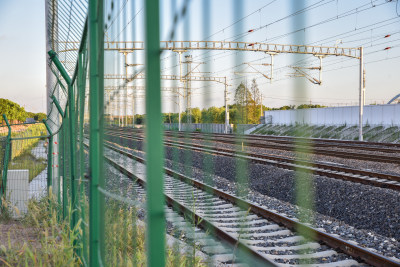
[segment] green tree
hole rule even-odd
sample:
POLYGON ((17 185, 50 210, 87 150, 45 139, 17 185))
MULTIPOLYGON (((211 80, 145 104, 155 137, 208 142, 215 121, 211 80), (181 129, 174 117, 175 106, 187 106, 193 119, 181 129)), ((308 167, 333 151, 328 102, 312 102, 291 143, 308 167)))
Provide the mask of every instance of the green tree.
POLYGON ((284 106, 283 106, 279 108, 274 108, 271 110, 288 110, 295 109, 295 105, 288 105, 290 106, 286 105, 284 106))
POLYGON ((193 108, 191 109, 192 117, 192 123, 201 123, 202 112, 201 112, 200 108, 196 107, 197 108, 193 108))
POLYGON ((244 124, 248 124, 249 123, 250 107, 254 101, 253 97, 251 93, 247 87, 242 83, 236 88, 235 93, 234 99, 236 106, 237 104, 238 112, 237 117, 238 123, 244 124))
POLYGON ((145 116, 145 115, 136 114, 135 117, 135 124, 142 125, 140 124, 144 124, 145 116))
POLYGON ((297 109, 303 109, 318 108, 323 108, 327 106, 316 105, 308 104, 302 104, 298 106, 297 109))
POLYGON ((251 85, 250 92, 252 96, 252 100, 249 107, 249 123, 259 123, 260 117, 261 116, 262 116, 261 112, 262 98, 256 79, 253 79, 251 85))
POLYGON ((6 114, 7 117, 9 121, 15 121, 13 120, 21 121, 21 122, 25 121, 28 116, 28 115, 24 108, 19 105, 16 103, 7 99, 4 99, 0 98, 0 114, 6 114))
POLYGON ((37 121, 42 121, 42 120, 47 118, 47 115, 44 113, 37 113, 35 114, 34 114, 33 118, 37 121))

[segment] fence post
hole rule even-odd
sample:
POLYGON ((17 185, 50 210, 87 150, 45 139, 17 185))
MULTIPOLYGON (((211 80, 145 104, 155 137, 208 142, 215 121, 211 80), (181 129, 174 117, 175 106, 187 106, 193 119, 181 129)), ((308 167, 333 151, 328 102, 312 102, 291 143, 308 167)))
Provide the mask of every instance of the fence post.
POLYGON ((84 64, 86 58, 86 54, 80 52, 78 56, 78 78, 77 82, 79 95, 78 100, 79 98, 79 123, 78 127, 79 137, 79 158, 80 174, 79 172, 80 180, 80 204, 82 224, 81 223, 82 234, 81 238, 82 246, 82 260, 85 266, 87 265, 88 256, 87 253, 86 227, 85 224, 85 199, 84 181, 83 183, 85 168, 85 158, 83 145, 84 133, 84 113, 86 81, 86 72, 84 64))
POLYGON ((90 116, 90 126, 89 169, 90 188, 89 215, 90 219, 89 224, 89 266, 99 266, 104 265, 104 218, 103 214, 104 210, 104 198, 100 195, 99 187, 104 188, 103 163, 104 104, 104 23, 103 0, 89 0, 89 23, 88 27, 89 31, 89 86, 90 102, 89 106, 90 116))
POLYGON ((63 198, 63 219, 65 220, 67 217, 67 213, 68 199, 67 194, 66 175, 67 171, 66 166, 67 163, 66 158, 66 146, 67 140, 66 131, 68 122, 66 119, 65 123, 63 120, 62 129, 62 136, 63 140, 62 143, 62 147, 63 169, 63 180, 62 178, 63 195, 62 200, 63 198))
POLYGON ((3 118, 8 128, 8 134, 6 140, 6 146, 4 158, 4 166, 2 176, 2 185, 0 193, 0 207, 2 210, 2 201, 3 197, 6 193, 7 180, 8 168, 8 164, 10 156, 11 150, 11 130, 12 130, 8 120, 5 114, 3 114, 3 118))
MULTIPOLYGON (((66 204, 64 207, 64 203, 66 203, 64 196, 64 191, 65 193, 64 187, 65 167, 64 156, 65 156, 64 152, 65 148, 65 143, 63 130, 63 126, 61 125, 60 133, 61 135, 59 140, 61 140, 60 145, 61 149, 61 153, 59 153, 59 156, 62 152, 63 162, 63 211, 63 219, 65 219, 66 215, 65 210, 66 212, 66 204)), ((51 98, 56 107, 63 119, 64 119, 65 115, 65 114, 60 105, 58 101, 54 95, 52 95, 51 98)), ((60 196, 61 188, 61 182, 60 175, 58 172, 58 180, 57 178, 58 184, 58 188, 57 197, 58 203, 61 207, 61 194, 60 196)), ((58 212, 59 218, 61 217, 59 213, 60 211, 58 212)), ((60 156, 59 158, 60 161, 60 156)))
POLYGON ((145 3, 145 40, 146 48, 145 52, 146 72, 146 147, 146 151, 147 207, 147 266, 154 267, 165 266, 165 213, 164 215, 165 200, 163 192, 163 167, 164 163, 163 158, 163 135, 161 109, 160 70, 160 57, 159 0, 147 0, 145 3))
POLYGON ((47 186, 48 196, 50 196, 50 187, 52 187, 52 165, 53 165, 52 161, 53 157, 52 158, 53 148, 52 150, 53 144, 53 134, 47 123, 45 119, 43 119, 43 122, 49 134, 48 141, 48 157, 47 176, 47 186))
MULTIPOLYGON (((68 87, 68 102, 69 128, 70 156, 69 160, 70 172, 70 181, 71 207, 72 211, 71 218, 71 229, 75 229, 78 221, 77 215, 78 209, 78 205, 76 189, 76 170, 75 166, 76 152, 75 124, 75 109, 74 94, 73 85, 69 84, 68 87)), ((75 238, 74 243, 74 249, 76 252, 76 244, 77 240, 75 238)))
MULTIPOLYGON (((68 103, 69 131, 70 157, 69 161, 70 171, 70 183, 71 203, 71 207, 72 211, 70 225, 71 223, 71 229, 74 229, 76 226, 78 221, 77 214, 78 207, 76 189, 76 180, 75 182, 76 175, 75 162, 76 154, 75 126, 75 110, 74 93, 72 81, 67 72, 58 58, 54 51, 50 50, 48 53, 52 61, 56 66, 62 76, 66 82, 68 86, 68 103)), ((58 101, 53 96, 53 101, 55 100, 56 107, 59 109, 57 106, 58 101)), ((76 247, 76 240, 74 240, 74 247, 76 247)), ((66 132, 63 133, 66 134, 66 132)))

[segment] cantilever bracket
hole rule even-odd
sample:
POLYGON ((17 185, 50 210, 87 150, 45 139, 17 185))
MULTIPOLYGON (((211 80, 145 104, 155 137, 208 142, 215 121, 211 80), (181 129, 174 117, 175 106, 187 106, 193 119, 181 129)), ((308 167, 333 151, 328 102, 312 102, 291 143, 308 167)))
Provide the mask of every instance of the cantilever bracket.
POLYGON ((50 58, 60 72, 61 75, 70 87, 72 85, 72 81, 67 72, 62 64, 59 60, 56 53, 52 50, 51 49, 48 53, 50 57, 50 58))
POLYGON ((42 120, 48 132, 49 132, 49 136, 52 136, 53 134, 51 130, 46 121, 46 119, 44 119, 42 120))
POLYGON ((52 95, 51 98, 57 109, 63 118, 64 118, 65 115, 64 112, 61 107, 58 101, 55 97, 56 96, 52 95))

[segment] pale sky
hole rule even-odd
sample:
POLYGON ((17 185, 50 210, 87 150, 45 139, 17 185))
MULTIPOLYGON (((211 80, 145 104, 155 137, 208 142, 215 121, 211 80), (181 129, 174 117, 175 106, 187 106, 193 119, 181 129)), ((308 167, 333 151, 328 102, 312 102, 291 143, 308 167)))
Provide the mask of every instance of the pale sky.
POLYGON ((25 107, 26 110, 32 112, 46 112, 46 106, 45 95, 46 91, 45 84, 45 31, 44 0, 0 0, 0 98, 7 98, 25 107))
MULTIPOLYGON (((277 43, 286 44, 298 42, 305 36, 307 44, 334 46, 336 42, 343 41, 339 46, 346 47, 356 47, 361 45, 365 46, 366 78, 366 102, 386 102, 399 92, 400 76, 398 71, 400 62, 400 10, 396 11, 396 1, 388 2, 384 0, 311 0, 305 1, 305 7, 320 2, 325 4, 305 13, 303 26, 296 25, 303 15, 295 16, 278 22, 274 22, 294 12, 291 6, 294 0, 275 0, 244 1, 245 5, 239 14, 233 15, 233 0, 210 1, 210 40, 235 40, 237 34, 260 28, 252 33, 240 35, 240 41, 277 43), (305 26, 304 31, 297 34, 298 38, 286 34, 305 26), (245 18, 235 26, 229 27, 240 17, 244 17, 254 12, 254 14, 245 18), (357 9, 356 13, 340 18, 341 14, 357 9), (329 18, 333 18, 329 23, 320 23, 329 18), (386 51, 384 47, 393 47, 386 51), (390 33, 390 38, 383 38, 390 33)), ((0 97, 9 99, 25 106, 26 110, 34 112, 42 112, 46 110, 45 91, 45 34, 44 0, 0 0, 0 97)), ((248 80, 255 76, 264 95, 264 105, 275 107, 292 104, 307 103, 330 105, 358 102, 358 61, 333 57, 323 59, 323 84, 319 86, 308 83, 307 95, 301 98, 295 97, 293 83, 297 79, 288 77, 290 70, 287 66, 294 60, 289 55, 277 55, 275 59, 275 79, 271 85, 262 75, 249 74, 248 80)), ((254 71, 243 66, 233 69, 235 58, 231 52, 213 52, 206 55, 202 52, 192 52, 194 61, 205 62, 199 69, 210 73, 215 76, 227 76, 232 85, 245 79, 234 74, 235 71, 249 72, 254 71)), ((189 10, 189 28, 185 31, 183 23, 179 24, 175 40, 187 39, 196 40, 203 40, 208 36, 204 36, 202 16, 202 0, 192 0, 189 10)), ((193 83, 192 87, 200 87, 194 94, 194 106, 223 106, 223 86, 210 84, 206 86, 193 83), (208 94, 210 101, 205 101, 204 94, 208 94)), ((137 40, 142 40, 142 1, 136 1, 135 10, 127 10, 125 23, 136 14, 132 24, 136 25, 137 40)), ((163 5, 162 30, 162 40, 166 38, 171 25, 169 1, 161 1, 163 5)), ((177 56, 167 52, 161 58, 170 57, 161 64, 165 74, 179 72, 176 67, 172 69, 168 66, 176 65, 177 56)), ((243 61, 260 60, 256 63, 269 63, 268 57, 248 53, 244 56, 243 61)), ((125 27, 123 20, 109 35, 114 36, 125 27)), ((132 8, 133 0, 127 0, 126 9, 132 8)), ((122 33, 124 37, 129 39, 130 33, 122 33)), ((140 61, 141 56, 139 52, 135 60, 140 61)), ((315 58, 308 66, 315 66, 315 58)), ((233 93, 234 85, 229 90, 233 93)), ((125 31, 133 29, 128 26, 125 31)), ((267 72, 267 68, 259 67, 267 72)), ((179 6, 182 1, 177 1, 179 6)))

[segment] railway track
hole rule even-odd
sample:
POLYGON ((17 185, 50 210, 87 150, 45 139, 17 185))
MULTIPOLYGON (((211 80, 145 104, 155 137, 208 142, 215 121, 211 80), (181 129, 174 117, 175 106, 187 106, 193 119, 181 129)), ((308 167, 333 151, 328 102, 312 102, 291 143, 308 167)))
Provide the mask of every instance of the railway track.
MULTIPOLYGON (((250 162, 267 165, 273 165, 284 169, 304 171, 331 178, 339 179, 358 183, 400 191, 400 175, 389 174, 378 172, 351 168, 338 165, 302 160, 268 154, 245 152, 239 152, 234 150, 197 144, 189 144, 177 141, 169 141, 165 140, 164 145, 169 146, 222 156, 239 158, 244 159, 250 162)), ((127 140, 135 140, 141 142, 145 139, 141 137, 136 137, 131 134, 109 131, 105 133, 105 134, 111 137, 120 138, 127 140)))
MULTIPOLYGON (((230 134, 210 134, 204 133, 182 132, 165 131, 165 136, 172 138, 187 138, 199 140, 205 140, 233 145, 243 141, 243 145, 250 147, 284 150, 315 154, 336 157, 378 162, 400 164, 400 157, 392 154, 400 154, 400 144, 389 143, 367 142, 339 140, 321 139, 294 137, 266 136, 254 135, 237 136, 230 134), (379 152, 382 154, 375 154, 371 156, 370 152, 379 152)), ((116 128, 111 128, 112 130, 124 132, 128 131, 132 133, 132 129, 116 128)), ((142 135, 142 131, 136 131, 142 135)))
MULTIPOLYGON (((211 260, 234 266, 295 266, 301 264, 310 264, 310 266, 363 266, 367 265, 380 266, 399 266, 399 263, 357 245, 353 242, 346 241, 274 212, 227 193, 164 167, 165 175, 165 196, 168 206, 188 218, 192 218, 194 224, 206 231, 213 233, 221 243, 211 239, 204 232, 192 231, 187 237, 198 244, 203 252, 211 256, 211 260), (245 257, 247 265, 241 262, 245 257)), ((145 165, 145 160, 131 153, 130 148, 125 148, 106 140, 105 145, 106 149, 105 158, 106 162, 136 182, 142 187, 146 186, 144 171, 134 172, 126 167, 133 164, 128 164, 127 158, 145 165)), ((182 219, 174 220, 179 225, 188 225, 182 219)), ((167 218, 173 217, 173 211, 167 209, 167 218)))

